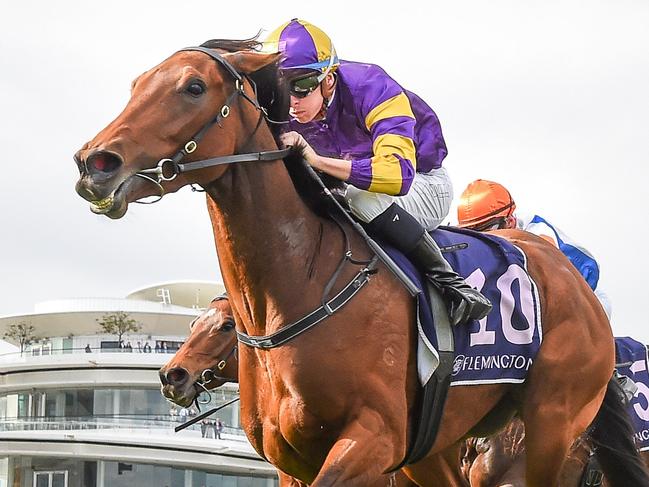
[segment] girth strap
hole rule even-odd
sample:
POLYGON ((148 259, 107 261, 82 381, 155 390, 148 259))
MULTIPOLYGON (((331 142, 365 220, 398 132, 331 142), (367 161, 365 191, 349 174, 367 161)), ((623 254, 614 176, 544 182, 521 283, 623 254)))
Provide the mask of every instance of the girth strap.
POLYGON ((595 452, 591 452, 588 460, 584 468, 579 486, 582 487, 601 487, 603 484, 603 475, 602 468, 598 460, 595 452))
POLYGON ((340 309, 360 291, 369 281, 370 275, 376 272, 378 258, 375 256, 368 265, 356 274, 352 279, 337 295, 315 310, 297 321, 283 327, 276 332, 269 335, 261 336, 251 336, 241 332, 237 331, 237 335, 239 342, 249 346, 261 349, 269 349, 277 347, 294 338, 314 326, 321 321, 330 316, 340 309))
POLYGON ((427 290, 430 295, 431 309, 434 319, 439 359, 439 363, 432 376, 419 393, 418 402, 418 410, 413 419, 414 426, 412 439, 405 457, 399 465, 389 471, 393 472, 406 465, 413 464, 425 457, 431 449, 437 437, 449 388, 455 355, 455 348, 453 331, 444 302, 439 292, 431 283, 427 282, 427 290))

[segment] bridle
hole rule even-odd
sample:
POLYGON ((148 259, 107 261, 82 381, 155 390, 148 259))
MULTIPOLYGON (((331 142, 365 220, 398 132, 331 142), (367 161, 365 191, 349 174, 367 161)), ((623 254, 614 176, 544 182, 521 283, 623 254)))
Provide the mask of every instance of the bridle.
POLYGON ((221 65, 234 80, 234 90, 229 96, 214 118, 206 123, 173 157, 160 159, 155 167, 138 171, 135 175, 151 182, 157 186, 160 191, 158 199, 148 203, 154 203, 163 198, 165 192, 161 182, 172 181, 181 173, 220 165, 247 162, 266 162, 282 159, 291 153, 291 148, 223 156, 202 160, 183 163, 181 161, 188 155, 196 151, 198 144, 209 130, 215 125, 222 127, 221 122, 230 115, 233 104, 241 97, 248 101, 259 111, 260 115, 257 125, 251 136, 255 133, 264 118, 270 124, 283 124, 288 122, 272 120, 269 116, 266 108, 260 105, 257 98, 257 87, 253 80, 240 74, 229 62, 214 50, 198 46, 185 48, 178 51, 197 51, 206 54, 221 65), (254 97, 249 96, 245 91, 245 84, 246 80, 252 86, 254 97))
MULTIPOLYGON (((183 158, 196 150, 201 139, 216 124, 221 125, 221 121, 229 116, 233 102, 242 96, 261 113, 253 135, 263 120, 273 124, 287 123, 270 119, 266 109, 259 104, 257 97, 257 87, 253 80, 243 76, 224 58, 213 50, 203 47, 188 47, 178 51, 197 51, 206 54, 226 69, 234 81, 234 90, 214 118, 203 126, 172 158, 162 158, 154 168, 139 171, 135 175, 146 179, 157 185, 161 193, 157 201, 165 195, 161 182, 174 180, 181 173, 204 168, 233 163, 275 161, 289 155, 292 151, 291 147, 284 149, 222 156, 203 160, 182 163, 183 158), (249 96, 244 90, 246 79, 252 85, 254 97, 249 96)), ((384 251, 376 245, 371 246, 376 256, 368 260, 357 260, 353 259, 348 237, 344 226, 335 218, 334 220, 345 236, 347 249, 334 273, 325 287, 320 307, 276 332, 265 336, 252 336, 237 330, 238 341, 248 346, 263 349, 274 348, 283 344, 308 330, 340 309, 368 283, 371 275, 377 272, 378 255, 384 255, 384 251), (340 292, 330 299, 328 297, 346 262, 361 266, 361 270, 354 276, 340 292)), ((322 187, 324 193, 336 203, 329 190, 315 174, 314 170, 304 161, 305 168, 322 187)), ((353 220, 338 203, 339 209, 352 225, 364 235, 364 231, 353 220)), ((392 266, 391 270, 403 281, 411 282, 404 273, 392 266)), ((206 391, 205 380, 196 385, 206 391)), ((414 295, 415 286, 411 283, 409 290, 414 295)), ((391 260, 386 256, 380 260, 391 260)), ((215 371, 209 369, 210 375, 215 371)))
MULTIPOLYGON (((218 359, 215 366, 202 371, 199 377, 194 383, 194 385, 199 392, 195 398, 195 402, 205 404, 210 402, 210 390, 213 389, 206 386, 211 382, 217 380, 225 382, 231 382, 233 378, 221 376, 220 374, 227 366, 230 359, 234 357, 236 359, 238 356, 238 341, 237 341, 223 359, 218 359), (208 393, 208 400, 199 400, 203 393, 208 393)), ((212 299, 212 303, 216 301, 227 300, 228 298, 226 293, 225 293, 212 299)))
POLYGON ((205 404, 210 402, 211 398, 210 392, 212 388, 208 388, 208 384, 213 381, 217 380, 225 382, 231 382, 232 378, 219 375, 226 367, 229 359, 238 356, 238 342, 236 342, 224 359, 219 360, 214 367, 203 370, 198 378, 195 382, 194 385, 198 391, 195 401, 199 403, 205 404), (203 393, 208 393, 208 400, 203 400, 200 399, 203 393))

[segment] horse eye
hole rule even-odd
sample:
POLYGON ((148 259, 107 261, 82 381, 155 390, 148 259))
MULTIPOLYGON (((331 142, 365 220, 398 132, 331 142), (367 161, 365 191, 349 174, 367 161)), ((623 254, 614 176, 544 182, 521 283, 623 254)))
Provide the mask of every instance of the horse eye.
POLYGON ((230 320, 227 321, 222 324, 221 329, 221 330, 227 332, 232 330, 235 326, 234 322, 230 320))
POLYGON ((195 97, 201 96, 205 91, 205 86, 202 82, 195 81, 193 82, 187 86, 186 91, 191 95, 195 97))

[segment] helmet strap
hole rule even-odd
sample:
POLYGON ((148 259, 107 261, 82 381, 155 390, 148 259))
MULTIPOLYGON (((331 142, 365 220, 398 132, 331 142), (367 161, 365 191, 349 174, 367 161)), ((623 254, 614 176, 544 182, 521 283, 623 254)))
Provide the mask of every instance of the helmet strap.
POLYGON ((337 82, 337 78, 335 73, 331 73, 331 78, 327 77, 321 82, 320 86, 321 92, 327 106, 330 105, 330 101, 333 97, 333 96, 337 82))
POLYGON ((330 85, 326 85, 328 79, 326 77, 320 84, 320 90, 323 98, 323 102, 321 110, 315 118, 316 119, 320 120, 325 118, 327 114, 328 109, 331 104, 335 92, 335 88, 337 83, 337 79, 335 73, 331 73, 333 77, 333 81, 330 85))

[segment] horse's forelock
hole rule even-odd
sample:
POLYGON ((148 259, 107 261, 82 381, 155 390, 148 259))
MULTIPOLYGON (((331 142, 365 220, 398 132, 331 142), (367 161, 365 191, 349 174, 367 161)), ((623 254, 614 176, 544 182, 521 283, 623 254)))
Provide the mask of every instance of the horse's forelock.
MULTIPOLYGON (((282 80, 279 71, 279 67, 278 63, 274 63, 248 75, 256 84, 258 92, 257 94, 260 105, 264 107, 267 111, 268 115, 271 120, 282 121, 286 120, 288 116, 289 101, 288 93, 282 85, 282 80)), ((201 47, 229 52, 250 51, 259 51, 263 45, 259 38, 260 32, 253 37, 241 40, 223 39, 214 39, 204 42, 201 47)), ((270 127, 277 141, 281 130, 281 125, 270 124, 270 127)))
POLYGON ((217 49, 229 52, 233 52, 251 50, 259 51, 262 46, 262 42, 258 40, 260 33, 251 38, 238 40, 230 39, 211 39, 201 44, 201 47, 212 49, 217 49))

